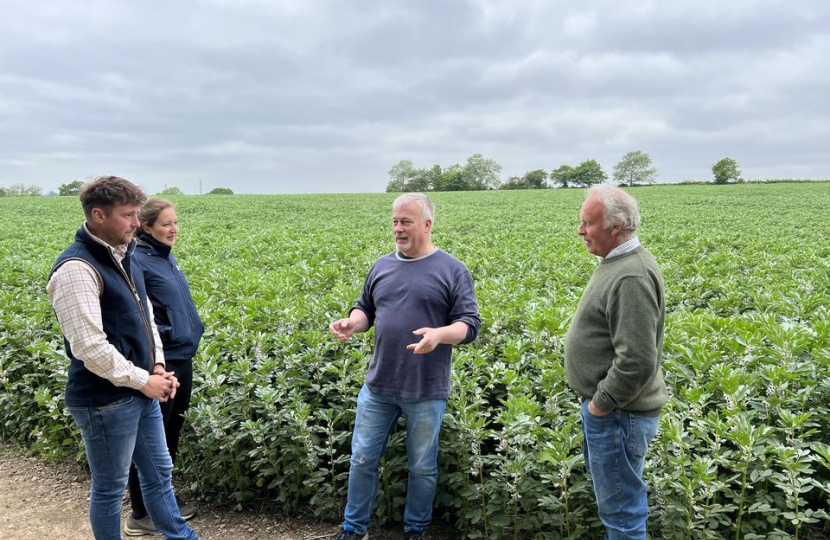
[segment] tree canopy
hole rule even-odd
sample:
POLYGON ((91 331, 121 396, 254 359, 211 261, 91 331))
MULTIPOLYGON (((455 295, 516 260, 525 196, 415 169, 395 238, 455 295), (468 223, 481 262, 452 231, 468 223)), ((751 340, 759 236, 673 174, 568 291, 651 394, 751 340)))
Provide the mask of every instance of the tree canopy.
POLYGON ((572 183, 580 186, 587 187, 605 182, 608 177, 607 173, 603 170, 600 164, 595 160, 589 159, 577 166, 573 172, 572 183))
POLYGON ((42 195, 42 188, 34 184, 28 185, 21 183, 15 183, 6 188, 0 187, 0 197, 36 196, 42 195))
POLYGON ((75 196, 79 195, 80 190, 83 185, 83 181, 78 180, 67 183, 60 184, 58 188, 58 196, 75 196))
POLYGON ((465 165, 454 164, 444 169, 437 164, 427 168, 416 168, 411 160, 403 159, 389 170, 390 180, 386 188, 386 192, 463 191, 497 189, 500 183, 501 166, 492 159, 486 158, 479 154, 474 154, 468 158, 465 165))
MULTIPOLYGON (((161 191, 158 193, 161 195, 184 195, 184 192, 179 188, 175 186, 168 186, 170 187, 166 187, 161 191)), ((217 189, 221 189, 223 188, 219 188, 217 189)))
POLYGON ((466 164, 462 170, 462 179, 464 183, 470 189, 475 190, 498 189, 500 182, 500 176, 502 169, 501 165, 489 158, 485 158, 480 154, 476 153, 469 157, 466 164))
POLYGON ((567 188, 572 186, 579 187, 587 187, 605 182, 608 176, 596 160, 589 159, 574 167, 567 164, 564 164, 551 172, 550 177, 551 181, 556 185, 567 188))
POLYGON ((211 190, 211 191, 206 194, 210 195, 234 195, 233 191, 229 188, 218 187, 211 190))
POLYGON ((573 179, 574 168, 570 165, 564 164, 550 172, 550 179, 553 184, 563 188, 568 188, 573 179))
POLYGON ((543 189, 549 187, 547 183, 548 175, 547 171, 540 169, 528 171, 521 177, 512 177, 505 183, 501 185, 499 189, 511 190, 516 189, 543 189))
POLYGON ((650 155, 644 152, 637 150, 628 153, 618 162, 614 168, 614 180, 620 184, 632 186, 639 184, 652 184, 656 181, 657 171, 653 164, 650 155))
POLYGON ((724 184, 732 182, 737 182, 741 180, 741 172, 737 161, 731 158, 725 157, 712 166, 712 171, 714 175, 714 184, 724 184))

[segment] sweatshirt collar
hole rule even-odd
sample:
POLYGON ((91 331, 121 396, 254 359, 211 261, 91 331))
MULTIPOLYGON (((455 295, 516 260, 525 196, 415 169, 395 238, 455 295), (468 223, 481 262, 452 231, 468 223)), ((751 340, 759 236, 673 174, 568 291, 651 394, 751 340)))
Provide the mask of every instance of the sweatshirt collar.
POLYGON ((419 257, 412 258, 406 256, 398 250, 396 250, 395 255, 398 260, 405 262, 412 262, 425 259, 425 258, 429 257, 435 253, 440 250, 438 248, 434 248, 431 252, 426 254, 419 257))

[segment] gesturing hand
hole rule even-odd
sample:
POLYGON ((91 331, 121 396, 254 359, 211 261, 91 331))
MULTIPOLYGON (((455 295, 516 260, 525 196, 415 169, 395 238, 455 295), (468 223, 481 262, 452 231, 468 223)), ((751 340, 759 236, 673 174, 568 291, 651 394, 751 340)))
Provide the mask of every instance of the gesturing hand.
POLYGON ((406 347, 409 350, 413 351, 414 354, 426 354, 432 352, 440 343, 440 332, 436 328, 423 327, 412 332, 414 334, 423 338, 417 343, 411 344, 406 347))
POLYGON ((330 323, 329 328, 332 335, 340 341, 345 341, 355 333, 355 327, 353 322, 348 318, 344 318, 330 323))

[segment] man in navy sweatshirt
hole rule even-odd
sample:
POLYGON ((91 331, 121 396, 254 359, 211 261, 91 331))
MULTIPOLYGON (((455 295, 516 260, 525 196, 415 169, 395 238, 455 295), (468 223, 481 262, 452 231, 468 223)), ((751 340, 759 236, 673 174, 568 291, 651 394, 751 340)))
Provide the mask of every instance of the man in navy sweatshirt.
POLYGON ((330 333, 342 341, 375 325, 375 352, 358 398, 357 415, 352 441, 348 496, 344 522, 338 540, 362 540, 368 537, 370 517, 377 491, 380 461, 390 432, 401 414, 406 421, 409 480, 404 517, 404 539, 409 540, 427 540, 437 480, 437 457, 440 428, 450 390, 452 345, 469 343, 476 339, 481 323, 471 275, 463 263, 432 245, 431 234, 434 218, 434 204, 423 194, 405 194, 394 200, 392 222, 397 251, 376 261, 365 280, 361 296, 348 317, 330 323, 330 333))

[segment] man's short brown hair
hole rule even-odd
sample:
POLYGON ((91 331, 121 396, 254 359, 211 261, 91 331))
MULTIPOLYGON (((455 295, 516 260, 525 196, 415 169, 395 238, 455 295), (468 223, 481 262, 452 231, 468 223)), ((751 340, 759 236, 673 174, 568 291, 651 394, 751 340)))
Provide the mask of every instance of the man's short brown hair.
POLYGON ((91 218, 93 208, 99 208, 108 214, 115 205, 131 205, 140 206, 146 201, 146 196, 140 188, 126 179, 115 176, 100 176, 83 185, 79 194, 83 209, 87 219, 91 218))

